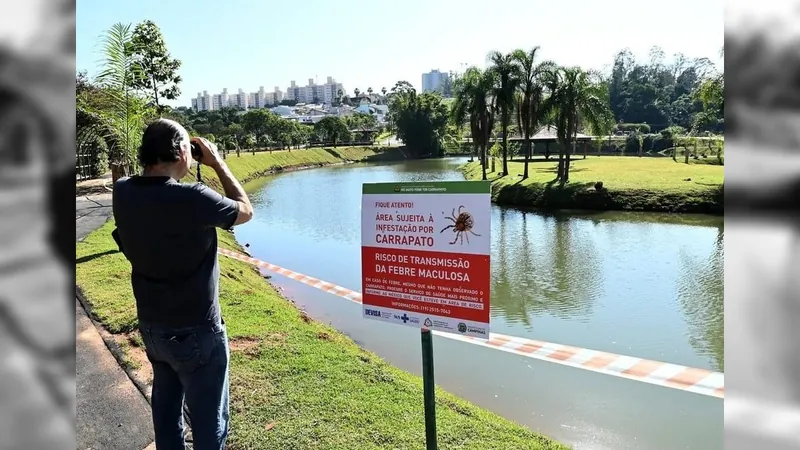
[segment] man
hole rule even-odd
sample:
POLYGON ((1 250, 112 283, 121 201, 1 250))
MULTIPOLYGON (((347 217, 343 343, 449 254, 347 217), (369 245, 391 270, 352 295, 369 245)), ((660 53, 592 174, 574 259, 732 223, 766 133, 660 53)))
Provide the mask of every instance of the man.
POLYGON ((219 275, 216 228, 226 229, 250 220, 254 214, 249 199, 218 153, 215 145, 202 138, 191 139, 201 150, 200 162, 215 170, 225 192, 225 197, 199 183, 182 184, 178 181, 190 172, 192 161, 190 138, 182 126, 171 120, 160 119, 147 126, 138 155, 139 162, 144 168, 144 175, 122 178, 115 183, 113 193, 113 211, 117 228, 115 235, 121 250, 132 265, 131 283, 136 301, 140 330, 153 371, 152 409, 156 447, 160 450, 185 449, 185 433, 182 414, 184 398, 190 414, 195 450, 224 449, 229 426, 228 383, 229 347, 219 305, 219 275))

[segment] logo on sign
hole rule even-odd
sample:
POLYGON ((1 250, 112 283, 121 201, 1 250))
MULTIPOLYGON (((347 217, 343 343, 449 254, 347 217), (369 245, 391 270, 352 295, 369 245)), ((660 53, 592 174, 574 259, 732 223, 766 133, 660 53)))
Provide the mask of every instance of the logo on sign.
POLYGON ((426 318, 424 322, 424 326, 427 327, 432 327, 433 325, 433 324, 429 318, 426 318))
POLYGON ((465 333, 467 330, 467 325, 464 323, 462 322, 458 324, 457 328, 460 333, 465 333))
POLYGON ((475 327, 471 326, 469 327, 468 327, 467 331, 472 334, 477 334, 485 336, 487 333, 486 334, 486 329, 481 327, 475 327))
POLYGON ((381 312, 376 310, 370 309, 365 309, 365 314, 369 316, 380 317, 381 317, 381 312))
POLYGON ((396 192, 400 192, 401 191, 401 187, 400 185, 396 185, 394 188, 395 193, 396 192))

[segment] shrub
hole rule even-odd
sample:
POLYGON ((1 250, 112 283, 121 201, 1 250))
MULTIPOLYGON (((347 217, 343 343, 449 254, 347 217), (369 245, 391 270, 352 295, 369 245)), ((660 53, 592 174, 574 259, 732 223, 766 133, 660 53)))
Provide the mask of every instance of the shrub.
POLYGON ((109 169, 109 155, 108 146, 105 140, 100 136, 93 136, 92 138, 82 143, 78 150, 78 154, 84 155, 78 164, 88 164, 88 173, 91 178, 98 178, 105 174, 109 169))
POLYGON ((639 124, 635 123, 618 123, 616 127, 618 131, 628 132, 632 132, 639 131, 643 133, 650 133, 651 129, 649 124, 643 123, 639 124))
POLYGON ((638 137, 638 133, 632 132, 627 138, 625 142, 625 154, 629 155, 638 154, 640 146, 638 137))

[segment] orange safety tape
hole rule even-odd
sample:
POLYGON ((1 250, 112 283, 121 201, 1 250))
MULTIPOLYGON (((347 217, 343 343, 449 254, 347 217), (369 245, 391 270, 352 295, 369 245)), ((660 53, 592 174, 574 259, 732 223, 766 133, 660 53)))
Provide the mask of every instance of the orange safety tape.
MULTIPOLYGON (((503 351, 517 355, 647 383, 724 399, 724 374, 719 372, 593 350, 493 333, 488 340, 479 339, 448 333, 433 331, 438 336, 503 351)), ((265 269, 334 295, 361 304, 361 293, 229 250, 219 249, 219 254, 265 269)))

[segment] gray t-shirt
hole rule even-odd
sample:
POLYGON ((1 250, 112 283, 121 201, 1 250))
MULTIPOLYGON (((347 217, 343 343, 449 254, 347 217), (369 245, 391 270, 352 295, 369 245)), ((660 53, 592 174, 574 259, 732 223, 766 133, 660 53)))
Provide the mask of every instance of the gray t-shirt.
POLYGON ((113 211, 117 229, 117 242, 132 266, 131 281, 140 322, 175 327, 188 327, 219 324, 221 320, 219 304, 219 272, 216 227, 227 229, 233 226, 238 214, 238 203, 223 196, 204 185, 197 183, 183 184, 169 177, 134 176, 122 178, 115 183, 113 194, 113 211))

